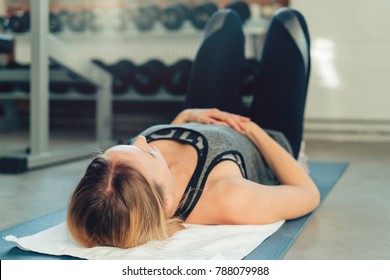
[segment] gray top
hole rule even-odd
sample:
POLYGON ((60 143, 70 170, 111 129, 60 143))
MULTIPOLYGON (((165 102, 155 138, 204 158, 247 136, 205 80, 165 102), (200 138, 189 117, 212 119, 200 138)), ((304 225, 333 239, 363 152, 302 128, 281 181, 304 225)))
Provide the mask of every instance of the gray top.
MULTIPOLYGON (((147 129, 139 134, 145 135, 148 142, 165 139, 167 139, 193 145, 198 153, 198 162, 193 175, 185 191, 178 209, 175 214, 185 220, 191 212, 200 197, 209 173, 220 162, 224 160, 230 160, 236 163, 240 169, 243 177, 255 182, 267 185, 275 185, 279 183, 276 178, 269 168, 261 154, 254 144, 246 137, 228 126, 218 125, 208 125, 196 123, 187 123, 179 125, 157 125, 147 129)), ((268 134, 291 154, 291 148, 286 138, 282 133, 270 130, 266 130, 268 134)))

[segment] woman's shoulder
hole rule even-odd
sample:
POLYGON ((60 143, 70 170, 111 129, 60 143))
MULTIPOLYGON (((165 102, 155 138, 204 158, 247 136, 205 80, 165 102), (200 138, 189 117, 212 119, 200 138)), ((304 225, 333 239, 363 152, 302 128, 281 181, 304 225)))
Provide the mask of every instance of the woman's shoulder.
POLYGON ((202 194, 196 206, 187 219, 186 222, 190 223, 209 224, 223 224, 223 220, 226 219, 227 212, 221 210, 221 206, 226 199, 230 197, 229 194, 235 186, 232 182, 237 178, 242 178, 241 172, 237 165, 231 161, 222 161, 212 169, 208 177, 202 194))

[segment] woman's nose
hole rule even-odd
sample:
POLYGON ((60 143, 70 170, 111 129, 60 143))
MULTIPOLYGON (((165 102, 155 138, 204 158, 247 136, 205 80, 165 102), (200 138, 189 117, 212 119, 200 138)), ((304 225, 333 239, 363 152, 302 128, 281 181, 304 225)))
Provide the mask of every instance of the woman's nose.
POLYGON ((145 136, 141 135, 137 136, 133 144, 135 146, 139 147, 143 147, 147 146, 147 142, 145 136))

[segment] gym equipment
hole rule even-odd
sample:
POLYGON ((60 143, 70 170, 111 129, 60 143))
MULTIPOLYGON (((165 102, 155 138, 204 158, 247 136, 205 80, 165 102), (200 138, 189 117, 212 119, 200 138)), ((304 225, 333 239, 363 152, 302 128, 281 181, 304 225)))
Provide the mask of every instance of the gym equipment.
POLYGON ((251 15, 251 12, 248 4, 242 1, 238 1, 226 6, 225 8, 233 10, 237 12, 241 19, 243 25, 250 17, 251 15))
POLYGON ((115 64, 111 65, 109 68, 113 76, 112 88, 112 92, 115 94, 122 94, 126 93, 133 82, 134 72, 135 74, 136 66, 131 61, 127 60, 121 60, 115 64))
POLYGON ((93 16, 91 12, 89 11, 84 10, 79 12, 70 13, 68 20, 68 25, 70 29, 76 32, 82 32, 86 31, 87 28, 90 27, 91 20, 93 16))
POLYGON ((69 19, 70 17, 70 13, 66 10, 62 10, 58 12, 57 15, 61 23, 61 24, 63 27, 68 26, 69 19))
MULTIPOLYGON (((31 32, 35 35, 31 37, 31 71, 21 71, 21 78, 31 82, 29 145, 31 149, 31 154, 13 154, 1 156, 0 161, 0 173, 19 173, 42 167, 82 158, 94 154, 90 144, 71 147, 63 147, 49 148, 49 96, 48 91, 49 75, 48 71, 49 57, 78 75, 97 85, 98 94, 92 98, 96 101, 95 127, 96 131, 93 146, 98 146, 105 149, 113 145, 111 128, 112 112, 111 104, 112 100, 110 92, 111 76, 97 67, 64 44, 54 36, 48 36, 48 26, 49 0, 41 0, 39 1, 30 1, 31 11, 31 32)), ((10 78, 11 82, 18 79, 7 73, 0 76, 0 81, 10 78)), ((70 78, 68 72, 66 78, 70 78)))
POLYGON ((49 13, 49 31, 53 33, 57 33, 62 31, 63 29, 63 25, 60 18, 58 14, 53 13, 49 13))
POLYGON ((162 62, 156 59, 154 59, 149 61, 144 64, 137 67, 134 74, 134 81, 133 86, 135 90, 142 94, 155 94, 158 90, 162 84, 165 71, 166 67, 162 62))
POLYGON ((260 64, 258 60, 253 58, 251 58, 246 60, 245 66, 244 83, 243 95, 252 95, 253 93, 254 87, 255 89, 256 78, 259 74, 260 70, 260 64))
POLYGON ((186 20, 189 16, 189 9, 184 5, 180 4, 176 4, 168 7, 161 13, 160 20, 163 26, 169 30, 177 30, 181 28, 183 24, 184 20, 186 20))
POLYGON ((30 12, 26 11, 26 12, 19 14, 20 13, 12 15, 9 19, 8 27, 11 32, 16 33, 21 33, 28 32, 30 29, 30 12))
POLYGON ((182 59, 177 62, 171 66, 167 67, 164 80, 164 86, 171 94, 178 95, 185 95, 187 87, 193 62, 187 59, 182 59))
POLYGON ((140 8, 132 15, 132 19, 137 28, 141 31, 148 31, 152 29, 160 17, 161 11, 159 7, 152 5, 153 6, 143 7, 140 8))
POLYGON ((98 59, 94 59, 92 62, 111 74, 113 79, 112 82, 112 94, 123 94, 127 92, 130 87, 132 83, 135 70, 136 67, 131 61, 123 59, 112 65, 107 65, 102 61, 98 59))
MULTIPOLYGON (((21 14, 15 14, 10 17, 9 20, 3 18, 2 21, 0 18, 0 31, 3 30, 9 29, 11 32, 16 33, 24 33, 29 31, 30 29, 30 13, 31 12, 27 11, 21 14)), ((62 23, 60 18, 57 14, 53 13, 49 13, 49 28, 50 32, 54 33, 61 32, 63 29, 63 23, 62 23)))
POLYGON ((3 33, 5 33, 7 30, 8 25, 9 21, 7 18, 3 17, 0 16, 0 34, 3 33))
POLYGON ((198 29, 202 30, 205 26, 208 20, 214 12, 218 10, 218 7, 213 3, 205 3, 207 4, 203 4, 199 5, 192 9, 190 18, 193 25, 196 29, 198 29))
POLYGON ((127 27, 127 12, 122 10, 114 9, 102 9, 100 10, 96 10, 92 12, 92 16, 90 20, 90 28, 93 32, 110 31, 124 31, 127 27))
POLYGON ((105 23, 101 20, 102 16, 95 11, 91 12, 90 20, 88 25, 89 25, 90 30, 94 32, 99 32, 104 30, 105 28, 105 23))

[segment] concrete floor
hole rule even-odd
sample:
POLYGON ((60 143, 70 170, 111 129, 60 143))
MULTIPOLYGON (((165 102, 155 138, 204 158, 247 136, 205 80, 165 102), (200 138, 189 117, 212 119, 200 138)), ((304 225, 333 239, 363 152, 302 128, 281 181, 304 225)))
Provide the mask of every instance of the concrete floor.
MULTIPOLYGON (((296 241, 286 254, 285 259, 375 259, 390 259, 390 202, 390 144, 378 143, 374 144, 364 143, 343 143, 307 141, 307 154, 310 160, 345 162, 349 162, 349 166, 345 173, 315 213, 296 241)), ((69 196, 79 179, 88 162, 88 160, 63 164, 33 171, 18 175, 10 175, 0 174, 0 231, 10 227, 66 207, 69 196)))
POLYGON ((389 201, 390 195, 390 144, 386 143, 379 144, 359 143, 307 142, 307 152, 310 159, 325 161, 349 161, 349 167, 318 209, 310 221, 286 255, 284 259, 368 259, 372 260, 383 259, 390 259, 390 205, 389 201))

